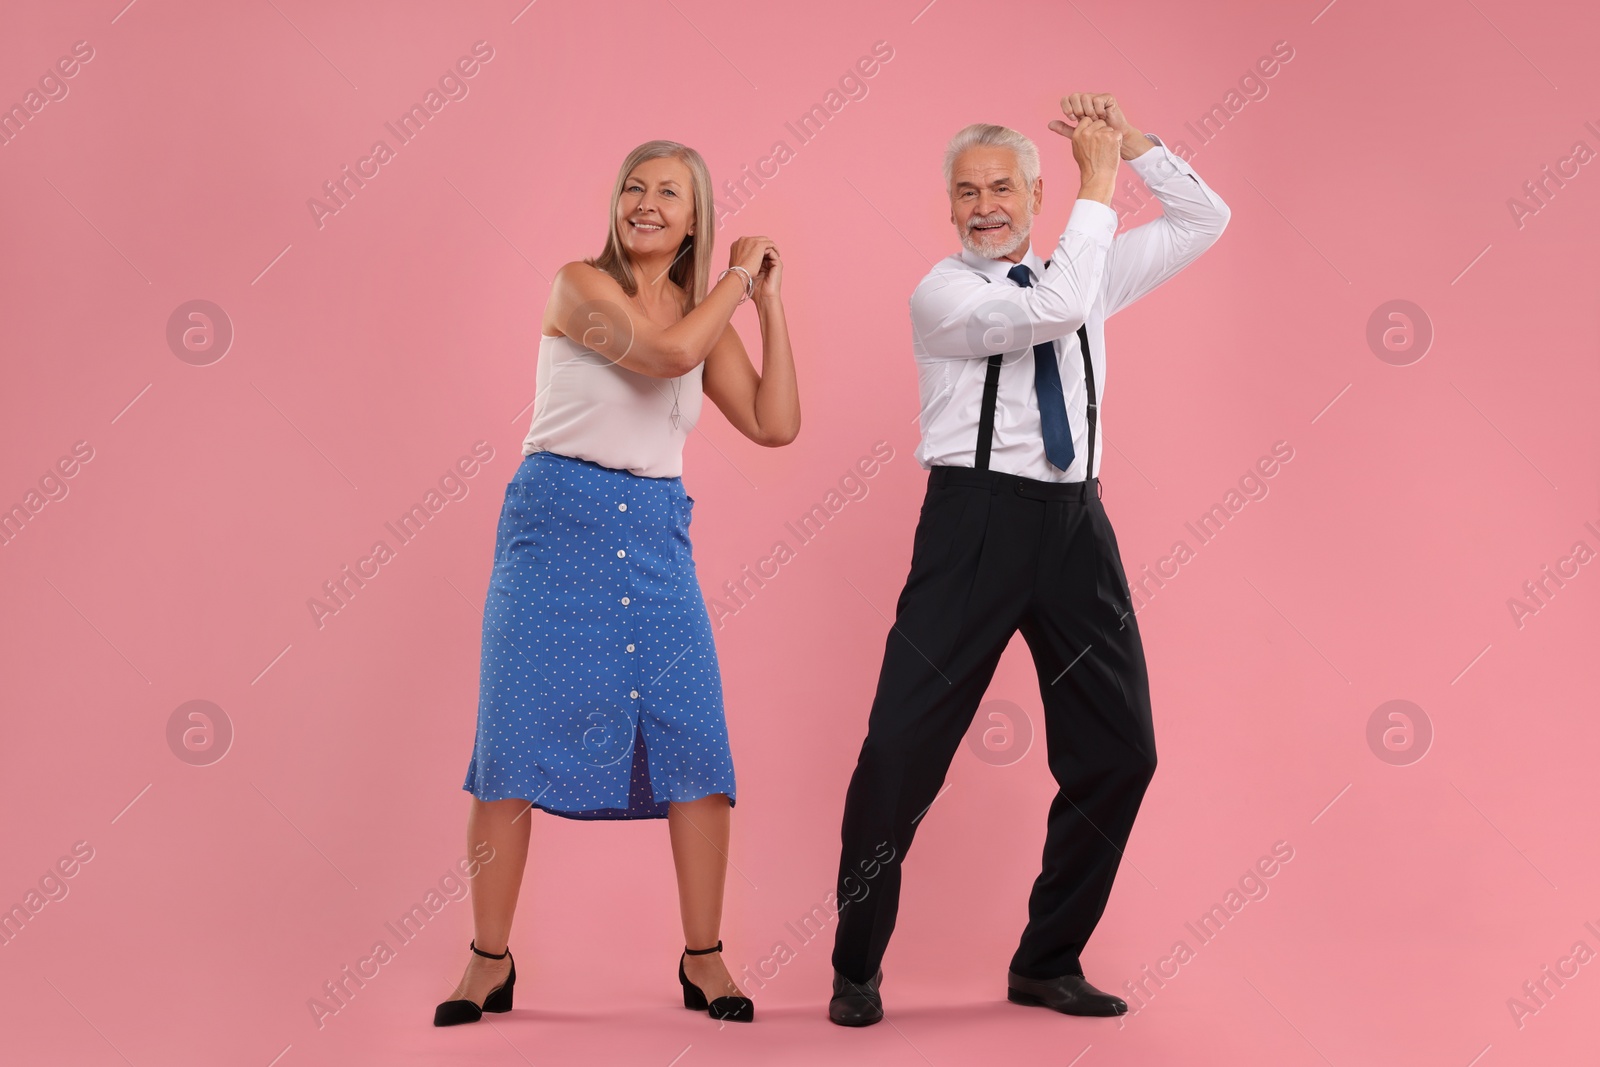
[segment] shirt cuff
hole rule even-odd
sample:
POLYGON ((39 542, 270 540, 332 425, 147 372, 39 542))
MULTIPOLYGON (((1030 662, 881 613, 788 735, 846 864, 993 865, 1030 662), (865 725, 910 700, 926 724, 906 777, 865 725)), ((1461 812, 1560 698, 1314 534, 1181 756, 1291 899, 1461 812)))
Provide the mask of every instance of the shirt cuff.
POLYGON ((1148 186, 1172 176, 1183 173, 1178 160, 1155 135, 1146 134, 1147 139, 1152 142, 1152 147, 1140 155, 1126 162, 1148 186))
POLYGON ((1070 232, 1083 233, 1098 243, 1109 246, 1117 228, 1118 218, 1116 211, 1109 206, 1096 200, 1079 198, 1074 203, 1063 238, 1070 232))

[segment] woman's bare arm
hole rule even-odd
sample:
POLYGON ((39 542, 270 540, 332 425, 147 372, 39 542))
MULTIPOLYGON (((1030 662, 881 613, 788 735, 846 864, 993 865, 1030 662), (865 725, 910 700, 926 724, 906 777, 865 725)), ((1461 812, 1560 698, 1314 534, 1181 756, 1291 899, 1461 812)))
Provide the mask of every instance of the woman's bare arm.
MULTIPOLYGON (((553 280, 545 321, 555 329, 620 366, 655 378, 679 377, 704 361, 726 326, 745 289, 742 277, 734 271, 712 286, 703 302, 669 327, 661 327, 635 311, 618 283, 606 273, 579 260, 563 265, 553 280)), ((754 273, 760 266, 764 239, 741 238, 736 246, 750 241, 751 251, 736 247, 739 263, 754 273), (743 263, 753 255, 753 264, 743 263)))
POLYGON ((702 382, 703 392, 741 433, 758 444, 774 448, 794 441, 801 422, 794 362, 781 300, 774 295, 756 300, 762 335, 763 356, 761 372, 757 373, 736 330, 729 324, 705 361, 702 382))

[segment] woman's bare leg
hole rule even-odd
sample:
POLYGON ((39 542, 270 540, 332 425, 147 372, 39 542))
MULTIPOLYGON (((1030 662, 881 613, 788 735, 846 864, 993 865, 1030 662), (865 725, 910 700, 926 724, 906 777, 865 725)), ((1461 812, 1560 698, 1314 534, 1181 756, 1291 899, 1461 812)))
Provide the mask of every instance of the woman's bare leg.
MULTIPOLYGON (((679 889, 681 916, 687 948, 709 948, 719 940, 731 820, 731 806, 726 794, 715 794, 695 801, 669 804, 669 829, 679 889)), ((684 957, 684 969, 689 980, 699 986, 708 998, 743 995, 725 965, 721 954, 684 957)))
MULTIPOLYGON (((467 826, 468 856, 474 858, 487 853, 480 845, 486 841, 493 851, 491 860, 482 863, 471 888, 475 945, 484 951, 499 954, 506 950, 527 858, 532 817, 529 803, 521 799, 484 801, 473 798, 467 826)), ((481 1006, 488 993, 505 981, 513 962, 510 956, 500 960, 487 959, 469 951, 465 974, 449 999, 468 999, 481 1006)))

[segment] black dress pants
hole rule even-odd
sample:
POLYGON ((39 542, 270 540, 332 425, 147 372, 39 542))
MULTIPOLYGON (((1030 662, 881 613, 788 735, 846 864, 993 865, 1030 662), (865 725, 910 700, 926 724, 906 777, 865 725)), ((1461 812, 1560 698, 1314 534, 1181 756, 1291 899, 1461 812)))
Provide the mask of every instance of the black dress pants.
POLYGON ((895 610, 867 730, 845 801, 837 895, 840 910, 832 961, 840 975, 860 983, 874 977, 896 924, 902 862, 986 691, 1004 649, 1020 628, 1035 662, 1043 703, 1048 764, 1058 788, 1049 809, 1042 867, 1029 899, 1029 917, 1010 967, 1020 976, 1044 980, 1081 972, 1079 957, 1104 909, 1135 815, 1157 765, 1146 666, 1116 540, 1099 498, 1099 483, 1048 483, 990 470, 933 467, 915 535, 910 571, 895 610))

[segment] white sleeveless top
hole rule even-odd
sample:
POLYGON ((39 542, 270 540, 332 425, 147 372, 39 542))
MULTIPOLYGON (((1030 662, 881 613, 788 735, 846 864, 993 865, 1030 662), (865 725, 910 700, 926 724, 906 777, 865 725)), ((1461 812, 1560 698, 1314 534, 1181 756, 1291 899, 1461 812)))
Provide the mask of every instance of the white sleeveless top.
POLYGON ((523 445, 523 456, 546 450, 642 476, 663 478, 682 476, 682 444, 701 415, 703 363, 678 378, 656 378, 620 367, 600 354, 563 335, 541 335, 536 371, 536 395, 530 428, 523 445))

